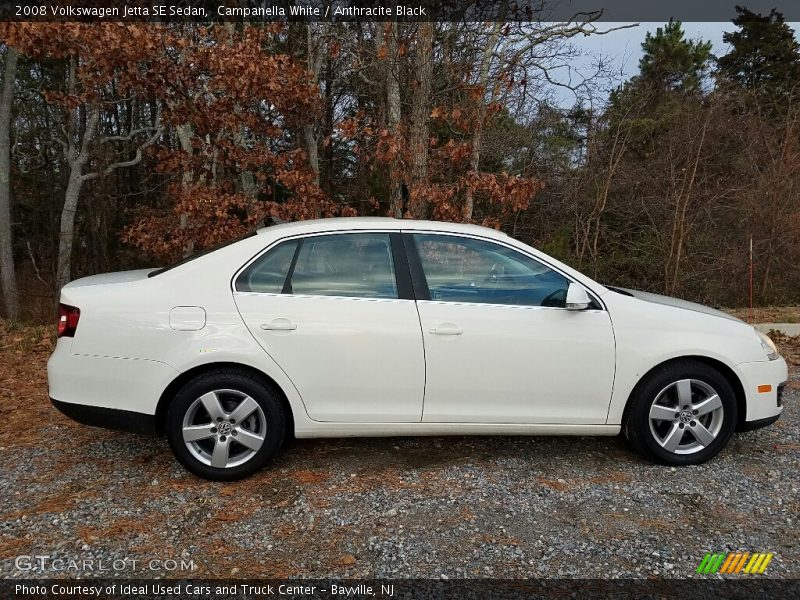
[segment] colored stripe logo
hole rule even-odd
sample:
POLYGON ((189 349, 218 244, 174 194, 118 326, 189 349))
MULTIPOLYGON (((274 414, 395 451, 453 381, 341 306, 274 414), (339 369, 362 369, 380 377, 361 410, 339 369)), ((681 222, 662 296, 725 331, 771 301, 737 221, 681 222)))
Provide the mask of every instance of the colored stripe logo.
POLYGON ((717 573, 724 574, 760 574, 765 572, 774 555, 773 553, 762 553, 735 552, 731 553, 706 553, 696 570, 697 574, 713 574, 717 573))

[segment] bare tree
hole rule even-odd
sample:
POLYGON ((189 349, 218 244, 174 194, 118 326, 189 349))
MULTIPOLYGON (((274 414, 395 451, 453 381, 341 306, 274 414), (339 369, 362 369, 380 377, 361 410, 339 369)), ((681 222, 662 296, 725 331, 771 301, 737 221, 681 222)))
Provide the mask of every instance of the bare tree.
MULTIPOLYGON (((428 152, 430 123, 431 93, 433 73, 433 51, 436 29, 435 23, 429 22, 421 22, 417 34, 416 53, 414 63, 416 84, 411 106, 409 146, 412 154, 411 161, 411 188, 413 193, 414 187, 424 183, 427 178, 428 168, 428 152)), ((413 215, 418 218, 424 218, 427 213, 427 203, 421 199, 416 202, 412 208, 413 215)))
MULTIPOLYGON (((108 175, 118 169, 135 166, 141 162, 144 149, 153 144, 161 134, 160 112, 152 117, 152 125, 132 129, 121 135, 100 136, 101 102, 99 99, 68 111, 65 140, 60 140, 63 147, 65 160, 69 173, 67 186, 61 215, 56 280, 56 291, 70 281, 72 252, 73 251, 75 218, 81 190, 85 182, 95 178, 108 175), (135 139, 140 139, 143 134, 151 135, 136 146, 134 158, 114 162, 103 168, 89 173, 83 172, 93 155, 99 154, 98 149, 109 143, 129 142, 135 139)), ((73 57, 70 61, 68 77, 68 88, 71 95, 75 95, 77 59, 73 57)))
POLYGON ((675 192, 674 210, 669 251, 665 268, 665 288, 668 294, 674 295, 680 283, 680 270, 684 255, 691 222, 689 215, 689 209, 695 194, 694 190, 697 181, 698 169, 704 152, 708 128, 713 114, 713 104, 707 110, 698 134, 698 140, 690 139, 688 147, 684 149, 686 155, 680 163, 685 165, 682 169, 673 168, 672 172, 680 172, 675 192))
MULTIPOLYGON (((499 20, 493 24, 491 31, 484 45, 478 75, 477 85, 481 93, 478 112, 472 135, 472 147, 470 161, 470 171, 474 173, 478 172, 480 164, 481 148, 483 140, 483 132, 486 113, 486 104, 485 95, 489 81, 490 67, 493 53, 499 38, 502 24, 499 20)), ((472 187, 467 186, 463 210, 463 219, 468 222, 472 220, 474 207, 474 199, 472 187)))
MULTIPOLYGON (((386 85, 388 130, 395 139, 400 135, 401 110, 400 85, 398 67, 398 23, 393 21, 389 26, 388 36, 388 63, 384 70, 386 85)), ((402 183, 399 177, 397 159, 395 159, 390 166, 390 204, 392 216, 402 219, 403 213, 402 183)))
POLYGON ((0 96, 0 276, 7 316, 14 321, 19 315, 19 306, 13 252, 11 219, 10 164, 10 128, 17 60, 17 51, 9 45, 6 50, 2 92, 0 96))
MULTIPOLYGON (((324 23, 307 22, 306 26, 307 42, 307 68, 313 82, 320 88, 320 81, 323 63, 326 59, 327 47, 327 33, 328 25, 324 23)), ((314 174, 314 184, 320 186, 320 163, 319 156, 320 128, 317 123, 310 121, 303 125, 303 130, 308 156, 309 164, 314 174)), ((322 91, 327 94, 327 89, 322 91)))

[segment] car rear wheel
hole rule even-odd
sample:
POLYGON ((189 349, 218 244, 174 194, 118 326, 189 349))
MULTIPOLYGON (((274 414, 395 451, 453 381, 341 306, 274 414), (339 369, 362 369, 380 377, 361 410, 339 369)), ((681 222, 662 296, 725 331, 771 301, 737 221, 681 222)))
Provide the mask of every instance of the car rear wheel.
POLYGON ((635 389, 625 415, 623 426, 624 432, 631 445, 641 453, 658 462, 673 465, 689 465, 702 463, 713 457, 726 445, 734 430, 737 419, 737 407, 735 394, 728 380, 720 373, 705 363, 686 360, 667 364, 650 373, 635 389))
POLYGON ((287 419, 282 404, 273 389, 257 378, 236 370, 220 370, 204 374, 189 382, 178 392, 167 413, 166 431, 171 448, 178 461, 191 472, 206 479, 228 481, 244 478, 258 471, 277 452, 284 440, 287 419))

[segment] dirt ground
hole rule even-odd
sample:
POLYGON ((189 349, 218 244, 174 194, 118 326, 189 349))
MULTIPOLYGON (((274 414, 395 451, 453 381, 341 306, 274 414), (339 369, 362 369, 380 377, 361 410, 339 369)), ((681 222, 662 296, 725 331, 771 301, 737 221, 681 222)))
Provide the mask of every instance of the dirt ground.
MULTIPOLYGON (((755 307, 752 311, 753 323, 800 323, 800 306, 784 306, 782 307, 755 307)), ((735 309, 725 309, 725 311, 743 320, 748 321, 750 320, 751 311, 747 308, 739 308, 735 309)))
POLYGON ((703 466, 674 469, 649 464, 631 451, 621 438, 411 438, 296 441, 268 468, 246 481, 230 484, 207 483, 192 476, 176 465, 165 440, 80 426, 54 410, 47 399, 45 365, 53 344, 52 327, 11 328, 0 322, 0 577, 53 576, 58 572, 21 570, 14 557, 39 554, 71 560, 126 560, 139 566, 98 575, 150 576, 375 577, 690 577, 705 552, 744 550, 776 553, 767 576, 800 577, 798 544, 800 443, 800 339, 779 338, 778 345, 793 365, 784 415, 773 427, 737 436, 720 456, 703 466), (163 560, 184 560, 187 570, 170 571, 163 560))

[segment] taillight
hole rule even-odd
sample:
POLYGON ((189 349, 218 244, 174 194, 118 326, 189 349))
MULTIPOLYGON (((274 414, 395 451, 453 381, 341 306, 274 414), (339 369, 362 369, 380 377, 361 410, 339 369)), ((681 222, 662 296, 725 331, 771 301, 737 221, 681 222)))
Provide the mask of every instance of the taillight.
POLYGON ((79 308, 63 304, 59 304, 58 313, 58 324, 57 337, 74 337, 80 316, 80 312, 79 308))

